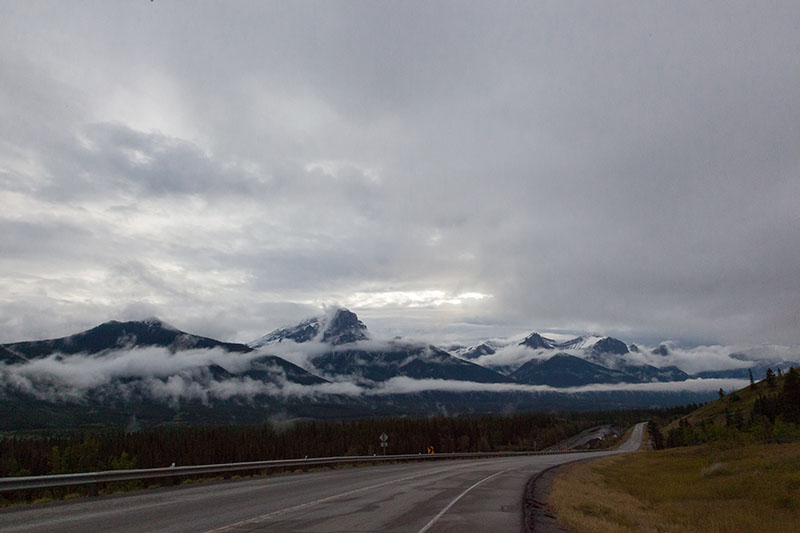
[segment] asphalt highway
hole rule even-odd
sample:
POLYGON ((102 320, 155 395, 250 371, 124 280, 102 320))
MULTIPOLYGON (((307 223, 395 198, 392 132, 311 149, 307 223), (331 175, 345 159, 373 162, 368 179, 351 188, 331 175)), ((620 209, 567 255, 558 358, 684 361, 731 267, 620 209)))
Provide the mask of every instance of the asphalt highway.
POLYGON ((0 513, 0 532, 37 531, 62 532, 116 531, 222 532, 261 531, 302 532, 490 532, 519 531, 522 523, 522 496, 528 479, 546 468, 575 460, 638 450, 644 424, 638 424, 628 441, 617 451, 594 452, 487 459, 434 461, 301 473, 244 480, 183 486, 167 490, 145 491, 110 498, 88 499, 60 504, 6 510, 0 513))

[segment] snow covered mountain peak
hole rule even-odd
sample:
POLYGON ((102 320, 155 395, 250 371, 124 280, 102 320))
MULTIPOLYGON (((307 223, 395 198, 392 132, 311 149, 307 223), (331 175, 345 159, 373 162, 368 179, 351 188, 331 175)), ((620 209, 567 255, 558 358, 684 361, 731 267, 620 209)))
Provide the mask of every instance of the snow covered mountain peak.
POLYGON ((629 352, 628 346, 623 342, 612 337, 605 337, 598 341, 592 345, 592 350, 596 352, 611 353, 619 355, 623 355, 629 352))
POLYGON ((248 344, 252 348, 258 348, 270 344, 279 343, 285 340, 289 340, 299 343, 314 341, 335 345, 345 344, 367 339, 369 338, 366 326, 358 318, 356 314, 344 308, 334 308, 325 315, 309 318, 294 326, 279 328, 260 338, 248 344))
POLYGON ((520 345, 535 349, 551 349, 557 346, 557 342, 551 339, 543 337, 538 333, 534 332, 527 337, 519 343, 520 345))
POLYGON ((580 336, 575 338, 558 344, 557 347, 563 349, 584 349, 593 347, 598 342, 604 338, 598 335, 587 335, 585 336, 580 336))
POLYGON ((322 337, 322 342, 328 343, 334 345, 345 344, 368 339, 367 327, 360 321, 355 313, 343 308, 338 308, 330 315, 324 329, 322 337))

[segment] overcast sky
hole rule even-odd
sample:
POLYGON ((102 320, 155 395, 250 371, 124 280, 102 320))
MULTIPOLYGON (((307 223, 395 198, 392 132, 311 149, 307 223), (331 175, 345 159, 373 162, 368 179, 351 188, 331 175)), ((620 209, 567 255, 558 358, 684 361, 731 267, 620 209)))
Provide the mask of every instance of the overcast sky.
POLYGON ((315 313, 321 305, 345 304, 376 332, 445 340, 501 336, 530 330, 609 333, 630 341, 669 339, 691 343, 800 343, 800 6, 797 2, 243 2, 150 1, 0 2, 0 342, 66 335, 104 321, 156 315, 186 331, 243 342, 315 313))

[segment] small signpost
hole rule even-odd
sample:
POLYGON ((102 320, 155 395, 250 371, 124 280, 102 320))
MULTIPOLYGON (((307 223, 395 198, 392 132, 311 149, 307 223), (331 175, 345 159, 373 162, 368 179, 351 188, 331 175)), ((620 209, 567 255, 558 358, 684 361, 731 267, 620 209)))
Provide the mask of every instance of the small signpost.
POLYGON ((434 446, 428 446, 427 449, 427 454, 434 454, 434 446))
POLYGON ((386 455, 386 449, 388 445, 388 441, 389 437, 388 436, 385 432, 380 435, 379 440, 381 441, 380 444, 383 449, 383 455, 386 455))

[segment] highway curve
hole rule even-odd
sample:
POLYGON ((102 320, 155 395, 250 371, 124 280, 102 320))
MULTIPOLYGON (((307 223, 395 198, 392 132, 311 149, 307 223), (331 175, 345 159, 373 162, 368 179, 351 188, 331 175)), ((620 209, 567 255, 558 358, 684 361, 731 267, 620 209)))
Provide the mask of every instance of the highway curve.
POLYGON ((99 531, 192 531, 368 532, 373 531, 420 532, 486 532, 520 531, 522 523, 522 496, 527 482, 532 476, 548 467, 580 459, 636 450, 640 446, 643 424, 638 424, 628 441, 616 452, 594 452, 487 459, 420 462, 302 473, 253 479, 203 484, 134 493, 119 496, 0 511, 0 530, 5 532, 30 531, 76 532, 99 531))

